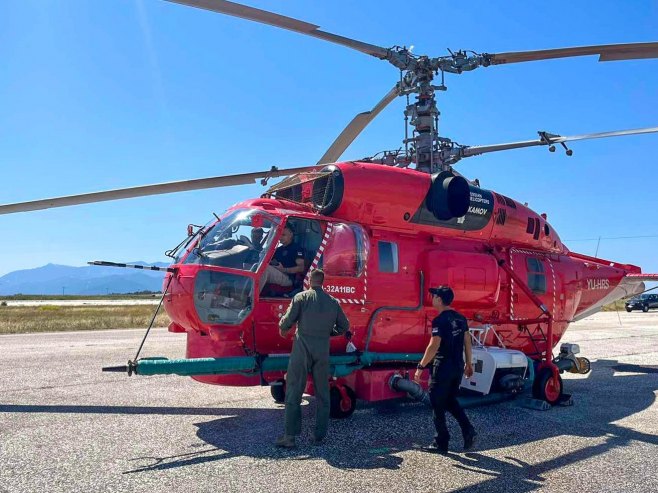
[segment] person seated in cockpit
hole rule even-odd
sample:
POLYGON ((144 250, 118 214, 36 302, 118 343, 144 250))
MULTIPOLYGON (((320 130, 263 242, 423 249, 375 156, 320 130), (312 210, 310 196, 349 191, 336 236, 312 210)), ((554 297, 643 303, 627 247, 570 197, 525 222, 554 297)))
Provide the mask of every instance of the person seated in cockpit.
POLYGON ((254 250, 261 251, 263 246, 264 231, 261 227, 256 227, 251 230, 251 242, 254 250))
POLYGON ((264 231, 261 227, 257 227, 252 229, 250 234, 251 238, 248 252, 244 262, 248 264, 254 264, 258 263, 261 256, 263 247, 264 231))
POLYGON ((294 242, 293 232, 290 226, 286 226, 281 235, 280 241, 281 245, 276 249, 274 256, 270 264, 267 268, 261 280, 261 292, 267 283, 271 283, 286 287, 292 287, 295 281, 296 275, 304 272, 305 268, 304 261, 304 250, 294 242))

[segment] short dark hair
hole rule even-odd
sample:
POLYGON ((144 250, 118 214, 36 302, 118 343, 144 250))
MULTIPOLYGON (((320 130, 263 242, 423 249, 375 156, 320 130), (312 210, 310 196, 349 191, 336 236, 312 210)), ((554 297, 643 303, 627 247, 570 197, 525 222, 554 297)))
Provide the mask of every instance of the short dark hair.
POLYGON ((440 286, 438 287, 429 288, 429 292, 434 296, 439 297, 442 301, 444 305, 449 306, 453 302, 454 298, 454 292, 450 287, 446 286, 440 286))
POLYGON ((311 271, 310 276, 310 282, 313 284, 318 284, 322 285, 325 276, 323 270, 319 269, 315 269, 311 271))

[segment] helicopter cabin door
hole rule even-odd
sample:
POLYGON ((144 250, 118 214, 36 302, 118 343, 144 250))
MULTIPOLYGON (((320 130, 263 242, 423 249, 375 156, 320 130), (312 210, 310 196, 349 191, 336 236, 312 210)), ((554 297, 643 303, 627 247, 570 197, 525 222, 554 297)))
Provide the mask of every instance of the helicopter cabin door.
POLYGON ((369 242, 366 234, 360 225, 331 222, 323 222, 312 219, 289 217, 286 223, 294 232, 294 242, 304 254, 305 273, 293 286, 281 291, 275 291, 269 283, 265 285, 261 294, 258 308, 255 312, 255 350, 265 354, 274 353, 287 353, 290 349, 291 340, 281 338, 278 333, 278 322, 287 309, 294 294, 310 287, 310 272, 316 268, 323 268, 325 275, 323 289, 337 299, 345 309, 350 305, 364 305, 367 297, 367 273, 366 266, 369 242))
MULTIPOLYGON (((513 271, 523 280, 530 289, 548 308, 555 317, 559 315, 556 311, 560 311, 556 291, 556 274, 554 264, 550 257, 541 252, 536 252, 525 250, 510 249, 510 265, 513 271)), ((509 311, 512 319, 536 318, 541 314, 540 310, 520 288, 511 281, 510 286, 509 311)))

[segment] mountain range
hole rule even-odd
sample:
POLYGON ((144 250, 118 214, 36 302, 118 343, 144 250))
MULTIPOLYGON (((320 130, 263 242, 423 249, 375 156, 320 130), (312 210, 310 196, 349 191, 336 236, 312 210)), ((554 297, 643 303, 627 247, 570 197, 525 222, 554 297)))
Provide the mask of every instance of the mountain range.
MULTIPOLYGON (((144 291, 161 292, 164 272, 140 270, 139 269, 91 266, 77 267, 52 264, 48 264, 38 268, 14 271, 0 277, 0 295, 28 294, 49 295, 65 294, 70 295, 89 295, 122 294, 144 291)), ((129 263, 150 266, 167 267, 168 264, 159 262, 149 263, 139 261, 129 263)))

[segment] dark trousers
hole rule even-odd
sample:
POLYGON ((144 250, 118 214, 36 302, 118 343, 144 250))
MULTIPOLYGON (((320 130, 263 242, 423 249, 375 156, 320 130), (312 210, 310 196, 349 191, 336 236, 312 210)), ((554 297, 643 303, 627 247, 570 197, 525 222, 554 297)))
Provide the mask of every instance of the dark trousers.
POLYGON ((301 431, 301 401, 306 386, 308 374, 312 374, 316 403, 315 437, 319 439, 326 437, 330 417, 329 360, 329 338, 311 338, 305 339, 297 338, 294 342, 288 366, 286 381, 285 408, 285 434, 291 436, 299 435, 301 431))
POLYGON ((444 446, 448 444, 450 437, 446 424, 446 411, 450 412, 455 418, 459 424, 464 437, 474 429, 457 399, 459 388, 463 374, 463 365, 459 366, 446 365, 445 363, 433 367, 432 376, 429 389, 431 403, 433 408, 433 419, 436 431, 435 438, 436 443, 444 446))

